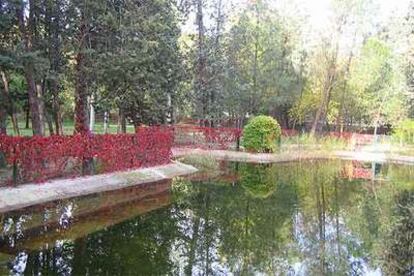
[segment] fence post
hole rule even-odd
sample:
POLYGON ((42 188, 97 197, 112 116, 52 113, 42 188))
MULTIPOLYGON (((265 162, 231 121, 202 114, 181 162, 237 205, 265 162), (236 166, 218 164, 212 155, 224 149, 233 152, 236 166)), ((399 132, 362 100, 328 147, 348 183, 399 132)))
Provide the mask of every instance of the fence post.
POLYGON ((7 166, 6 158, 5 157, 4 153, 0 151, 0 168, 6 168, 7 166))
POLYGON ((17 162, 15 156, 16 148, 14 147, 16 147, 14 144, 13 149, 13 153, 14 157, 13 160, 12 173, 13 181, 13 185, 17 185, 18 183, 18 169, 17 162))
POLYGON ((13 184, 16 185, 18 184, 18 170, 16 161, 13 161, 13 184))
POLYGON ((240 151, 240 136, 237 137, 236 147, 236 151, 240 151))

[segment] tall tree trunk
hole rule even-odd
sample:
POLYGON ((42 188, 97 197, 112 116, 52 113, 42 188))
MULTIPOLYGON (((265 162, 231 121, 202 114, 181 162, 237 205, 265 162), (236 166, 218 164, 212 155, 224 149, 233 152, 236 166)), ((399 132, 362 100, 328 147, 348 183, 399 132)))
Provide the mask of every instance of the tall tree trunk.
POLYGON ((26 116, 25 123, 25 129, 29 129, 30 127, 30 109, 28 105, 25 111, 26 116))
POLYGON ((46 117, 46 121, 48 126, 49 132, 50 135, 54 135, 55 133, 53 126, 52 115, 50 114, 49 113, 46 117))
POLYGON ((320 119, 322 115, 323 110, 325 107, 325 101, 327 90, 324 89, 323 92, 323 96, 322 101, 320 104, 315 116, 310 133, 311 136, 314 136, 317 130, 320 119))
MULTIPOLYGON (((87 41, 89 34, 88 26, 87 25, 85 15, 83 10, 81 10, 81 20, 79 28, 77 35, 77 51, 75 59, 76 63, 75 68, 75 124, 74 134, 84 134, 88 133, 89 129, 88 120, 89 119, 88 112, 88 100, 87 77, 87 57, 86 55, 87 41)), ((82 175, 89 175, 94 173, 94 169, 93 158, 84 158, 82 161, 82 175)))
POLYGON ((202 120, 206 120, 208 113, 208 97, 205 85, 206 75, 205 77, 206 69, 206 61, 204 39, 205 37, 203 19, 203 0, 197 0, 197 9, 196 18, 198 33, 198 39, 197 43, 198 51, 196 71, 196 89, 198 96, 201 101, 201 116, 202 120))
POLYGON ((336 77, 336 66, 337 52, 336 52, 327 71, 325 79, 323 86, 322 96, 322 100, 320 104, 314 119, 311 130, 310 135, 315 135, 316 131, 320 131, 321 125, 320 126, 320 121, 325 121, 328 110, 329 103, 332 91, 336 77))
MULTIPOLYGON (((212 76, 210 77, 211 81, 215 82, 213 89, 209 89, 210 91, 209 104, 210 108, 209 113, 211 120, 210 127, 213 127, 218 123, 214 121, 220 119, 220 115, 217 102, 217 95, 220 89, 221 82, 220 73, 221 68, 217 64, 212 64, 212 76)), ((214 42, 214 46, 213 59, 216 60, 216 63, 221 59, 220 48, 220 41, 222 25, 222 0, 218 0, 216 8, 217 9, 216 20, 216 26, 214 42)))
POLYGON ((18 136, 20 136, 20 131, 17 118, 15 113, 13 113, 9 116, 11 116, 12 125, 14 133, 18 136))
POLYGON ((3 87, 2 94, 3 92, 2 99, 2 100, 4 107, 5 112, 8 112, 11 118, 14 134, 20 136, 20 133, 16 116, 14 105, 10 96, 8 79, 5 71, 4 70, 0 70, 0 74, 2 79, 3 87))
POLYGON ((141 125, 140 123, 135 123, 134 121, 134 129, 135 133, 138 133, 139 131, 139 129, 141 125))
POLYGON ((121 107, 119 110, 119 120, 120 132, 122 133, 126 133, 126 117, 124 112, 121 107))
POLYGON ((62 116, 59 103, 56 97, 53 97, 53 108, 54 112, 53 117, 55 126, 56 134, 59 135, 64 135, 63 128, 62 116))
POLYGON ((75 60, 76 60, 75 71, 76 86, 75 89, 75 133, 84 133, 88 132, 88 99, 86 74, 85 70, 86 64, 86 57, 85 53, 86 47, 86 37, 88 32, 84 17, 83 19, 79 28, 78 39, 78 51, 75 60))
MULTIPOLYGON (((34 75, 34 66, 32 61, 24 61, 24 71, 26 80, 28 87, 28 94, 30 111, 31 115, 33 134, 36 135, 44 135, 44 126, 42 110, 40 106, 40 101, 36 87, 36 83, 34 75)), ((25 18, 25 1, 20 1, 20 6, 18 10, 19 26, 20 31, 23 37, 24 44, 25 48, 25 52, 29 54, 33 52, 32 51, 33 35, 35 31, 35 24, 33 16, 34 10, 35 9, 34 0, 29 0, 29 19, 26 25, 25 18)))
POLYGON ((258 3, 256 3, 255 6, 256 25, 255 32, 254 52, 253 71, 253 91, 251 99, 250 108, 250 115, 257 113, 257 104, 259 95, 258 94, 258 87, 257 83, 258 75, 258 66, 259 44, 259 36, 260 20, 260 16, 258 3))
POLYGON ((47 0, 46 3, 45 26, 47 30, 48 38, 48 47, 50 66, 50 72, 53 76, 49 81, 49 87, 52 98, 53 121, 55 129, 56 135, 63 135, 63 130, 62 119, 59 96, 59 73, 61 73, 62 62, 61 58, 62 54, 61 31, 61 17, 60 19, 61 12, 60 10, 62 5, 61 0, 47 0))
MULTIPOLYGON (((7 87, 4 83, 4 79, 3 81, 3 89, 1 89, 0 94, 0 135, 6 135, 7 133, 7 104, 9 100, 8 94, 7 91, 7 87)), ((3 71, 1 71, 2 76, 3 78, 3 71)))
POLYGON ((0 135, 7 135, 7 113, 5 103, 6 101, 4 97, 4 93, 1 93, 0 96, 0 135))
POLYGON ((345 103, 345 98, 347 90, 347 82, 348 84, 347 77, 349 76, 351 64, 354 56, 353 51, 354 46, 356 42, 356 34, 354 34, 354 37, 352 46, 350 54, 346 65, 345 74, 345 79, 343 83, 343 88, 342 90, 340 103, 339 112, 337 119, 336 126, 337 131, 339 130, 340 133, 342 133, 344 128, 344 123, 345 103))
MULTIPOLYGON (((3 98, 3 93, 0 93, 0 135, 7 135, 7 126, 6 122, 7 116, 6 108, 4 104, 5 102, 3 98)), ((3 168, 7 166, 6 159, 4 153, 0 151, 0 168, 3 168)))

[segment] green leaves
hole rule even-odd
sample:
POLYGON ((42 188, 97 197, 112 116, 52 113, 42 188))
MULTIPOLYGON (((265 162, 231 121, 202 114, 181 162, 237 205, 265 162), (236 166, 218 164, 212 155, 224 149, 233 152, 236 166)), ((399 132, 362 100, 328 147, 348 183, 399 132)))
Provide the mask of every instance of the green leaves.
POLYGON ((362 118, 358 118, 359 120, 364 119, 369 125, 396 123, 406 116, 405 112, 407 109, 405 95, 402 93, 405 85, 405 80, 400 72, 395 59, 390 48, 382 41, 377 38, 369 38, 363 46, 359 57, 351 66, 349 81, 350 91, 356 99, 356 108, 358 108, 362 118))
POLYGON ((173 98, 177 91, 177 87, 180 82, 182 74, 182 63, 178 43, 179 30, 175 13, 172 2, 168 0, 152 1, 142 5, 134 1, 124 0, 116 7, 109 6, 105 16, 101 17, 104 23, 101 27, 101 31, 96 38, 97 48, 96 68, 97 82, 102 88, 98 98, 102 99, 101 103, 110 102, 123 109, 128 118, 136 125, 145 124, 159 124, 166 121, 167 112, 169 108, 168 99, 173 98))
POLYGON ((281 135, 281 129, 279 125, 276 120, 271 117, 267 116, 259 116, 252 118, 246 126, 243 131, 243 145, 248 151, 263 152, 275 152, 281 135))
POLYGON ((292 58, 294 48, 291 42, 295 34, 288 26, 287 21, 282 21, 280 17, 265 4, 261 2, 251 5, 242 12, 238 21, 231 29, 228 35, 226 55, 226 97, 227 105, 232 107, 243 116, 247 113, 254 114, 261 112, 274 114, 287 106, 291 107, 299 95, 301 90, 300 74, 294 68, 292 58))

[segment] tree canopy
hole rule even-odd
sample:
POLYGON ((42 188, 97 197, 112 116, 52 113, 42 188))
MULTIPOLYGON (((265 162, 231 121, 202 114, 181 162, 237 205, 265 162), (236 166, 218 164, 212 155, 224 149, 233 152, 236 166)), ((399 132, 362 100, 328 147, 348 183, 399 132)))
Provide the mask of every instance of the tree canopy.
POLYGON ((412 36, 414 3, 396 16, 380 20, 376 15, 380 2, 367 0, 327 1, 328 20, 325 28, 315 28, 310 18, 315 16, 301 2, 261 0, 248 2, 215 0, 174 1, 170 0, 145 1, 117 0, 96 1, 4 0, 0 2, 0 58, 1 80, 0 129, 3 134, 8 130, 18 135, 22 117, 26 115, 26 127, 31 127, 35 135, 64 134, 64 122, 73 121, 75 133, 92 130, 96 112, 118 120, 119 131, 126 131, 127 123, 135 126, 174 123, 188 117, 201 120, 204 125, 215 126, 219 124, 241 127, 251 115, 270 115, 277 119, 282 128, 305 128, 313 133, 329 129, 346 130, 362 129, 375 131, 380 126, 392 127, 405 119, 413 116, 413 63, 412 36))

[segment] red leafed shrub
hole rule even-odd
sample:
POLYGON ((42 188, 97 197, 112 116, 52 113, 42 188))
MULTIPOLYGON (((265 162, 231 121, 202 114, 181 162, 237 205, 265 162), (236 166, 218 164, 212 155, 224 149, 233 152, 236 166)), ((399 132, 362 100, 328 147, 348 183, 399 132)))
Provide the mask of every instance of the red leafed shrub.
POLYGON ((374 140, 374 135, 370 134, 363 134, 348 132, 341 132, 343 133, 337 132, 330 132, 327 134, 331 137, 334 137, 343 139, 349 142, 352 141, 357 145, 360 145, 372 143, 374 140))
POLYGON ((297 130, 293 129, 282 129, 282 131, 281 135, 285 137, 290 137, 298 135, 300 133, 297 130))
POLYGON ((330 132, 329 131, 328 136, 335 138, 341 138, 347 140, 347 141, 351 140, 351 139, 353 135, 353 133, 349 132, 330 132))
POLYGON ((235 128, 215 128, 192 126, 174 126, 174 146, 181 147, 192 147, 208 149, 228 149, 235 148, 239 139, 242 135, 242 130, 235 128))
POLYGON ((94 163, 96 171, 100 173, 166 164, 171 161, 171 150, 173 139, 172 129, 157 127, 140 128, 136 134, 99 135, 88 134, 68 136, 32 137, 22 137, 0 136, 0 151, 4 153, 7 161, 14 169, 14 182, 41 182, 51 178, 80 176, 85 173, 84 168, 85 162, 94 163))
POLYGON ((341 175, 346 178, 353 179, 366 179, 370 180, 374 177, 373 173, 372 168, 368 168, 364 167, 363 163, 362 163, 358 161, 352 161, 352 162, 345 166, 342 171, 341 175))

